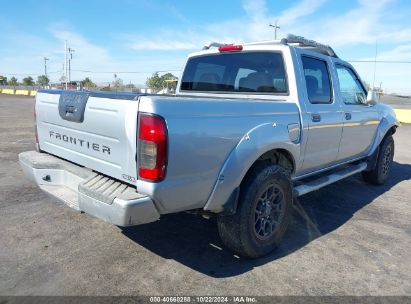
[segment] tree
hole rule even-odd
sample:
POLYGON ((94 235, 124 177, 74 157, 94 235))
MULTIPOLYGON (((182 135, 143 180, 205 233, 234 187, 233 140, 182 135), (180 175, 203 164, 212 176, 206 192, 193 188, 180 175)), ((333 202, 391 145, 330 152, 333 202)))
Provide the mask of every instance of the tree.
POLYGON ((12 76, 8 82, 8 84, 12 86, 16 86, 18 85, 18 81, 16 77, 13 76, 13 78, 12 76))
POLYGON ((88 77, 86 77, 82 82, 84 87, 89 88, 95 88, 98 86, 88 77))
POLYGON ((163 88, 163 84, 161 80, 161 78, 158 73, 158 72, 154 73, 153 74, 151 77, 147 78, 146 83, 147 87, 157 92, 158 91, 159 91, 163 88))
POLYGON ((173 86, 175 89, 176 84, 174 83, 168 85, 166 81, 167 80, 175 80, 178 78, 171 73, 167 73, 161 76, 159 76, 158 71, 151 76, 152 77, 147 78, 146 84, 148 88, 152 89, 153 91, 157 92, 167 87, 173 89, 173 86))
POLYGON ((177 80, 177 77, 171 73, 167 73, 165 74, 162 76, 161 76, 163 80, 177 80))
POLYGON ((0 75, 0 85, 7 85, 8 84, 7 79, 7 77, 3 76, 0 75))
POLYGON ((124 88, 123 81, 121 78, 117 78, 117 76, 113 82, 113 87, 116 91, 118 90, 122 90, 124 88))
POLYGON ((130 89, 135 89, 136 87, 134 84, 130 83, 128 84, 127 85, 126 83, 125 88, 130 89))
POLYGON ((49 78, 45 75, 41 75, 39 76, 38 76, 37 80, 37 84, 41 86, 47 86, 49 83, 49 78))
POLYGON ((28 86, 33 86, 35 84, 33 78, 30 76, 23 78, 23 85, 28 86))

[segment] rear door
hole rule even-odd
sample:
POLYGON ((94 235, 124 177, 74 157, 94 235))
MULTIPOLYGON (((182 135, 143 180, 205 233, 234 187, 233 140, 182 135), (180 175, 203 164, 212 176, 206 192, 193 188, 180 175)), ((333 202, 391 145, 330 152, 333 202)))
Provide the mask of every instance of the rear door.
POLYGON ((339 103, 336 102, 334 86, 332 80, 330 67, 332 63, 328 57, 298 49, 296 50, 299 60, 301 70, 303 98, 305 106, 305 112, 303 109, 303 119, 308 128, 305 132, 307 138, 301 172, 305 173, 323 168, 333 164, 336 161, 342 133, 342 114, 339 103))
POLYGON ((36 113, 39 144, 41 150, 123 181, 134 185, 137 179, 136 172, 136 137, 138 102, 135 95, 129 95, 93 94, 86 92, 76 92, 59 91, 55 92, 38 92, 36 99, 36 113))
POLYGON ((358 76, 352 68, 347 65, 337 63, 335 66, 338 82, 336 86, 337 90, 337 97, 340 101, 343 112, 343 119, 344 123, 342 137, 338 156, 338 160, 344 161, 353 158, 361 157, 366 154, 372 142, 379 123, 379 115, 374 105, 366 105, 366 91, 361 82, 358 76))

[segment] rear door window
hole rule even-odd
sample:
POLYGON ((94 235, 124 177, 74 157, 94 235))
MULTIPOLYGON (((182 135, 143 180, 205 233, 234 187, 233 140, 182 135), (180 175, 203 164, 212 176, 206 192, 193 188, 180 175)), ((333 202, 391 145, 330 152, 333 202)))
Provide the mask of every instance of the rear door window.
POLYGON ((330 76, 328 69, 327 63, 323 60, 311 57, 303 56, 302 59, 304 74, 308 97, 309 101, 314 104, 319 103, 325 104, 332 103, 332 94, 330 76))
POLYGON ((181 86, 181 91, 193 91, 236 92, 259 93, 287 94, 288 91, 284 64, 282 54, 277 52, 243 52, 239 53, 215 54, 190 58, 183 75, 181 86))

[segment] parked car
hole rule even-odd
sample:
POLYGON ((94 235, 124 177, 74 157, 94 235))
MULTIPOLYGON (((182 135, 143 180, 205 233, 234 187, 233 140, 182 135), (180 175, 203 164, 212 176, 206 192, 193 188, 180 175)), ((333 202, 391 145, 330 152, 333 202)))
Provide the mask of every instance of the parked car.
POLYGON ((394 154, 393 136, 399 124, 393 111, 389 106, 377 103, 375 92, 367 90, 354 68, 335 54, 331 47, 298 36, 288 35, 286 39, 237 45, 210 43, 204 49, 189 56, 175 96, 77 91, 40 90, 36 97, 35 110, 37 151, 22 152, 19 157, 24 172, 38 184, 41 189, 72 207, 119 226, 137 225, 156 221, 164 214, 187 211, 217 217, 218 229, 224 244, 239 256, 254 258, 268 254, 278 245, 289 223, 294 198, 360 172, 365 180, 372 184, 383 184, 388 178, 394 154))

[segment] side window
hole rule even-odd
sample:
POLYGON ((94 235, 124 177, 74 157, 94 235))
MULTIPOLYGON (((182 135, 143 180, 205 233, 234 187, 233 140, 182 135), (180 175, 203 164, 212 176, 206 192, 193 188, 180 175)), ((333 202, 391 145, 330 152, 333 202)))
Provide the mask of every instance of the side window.
POLYGON ((338 78, 340 90, 340 94, 344 103, 349 104, 366 105, 366 94, 358 78, 350 68, 340 65, 336 65, 336 67, 338 78))
POLYGON ((304 56, 303 55, 302 59, 304 74, 307 90, 307 92, 310 103, 316 104, 317 103, 332 103, 332 95, 330 78, 328 68, 326 62, 322 60, 304 56))

